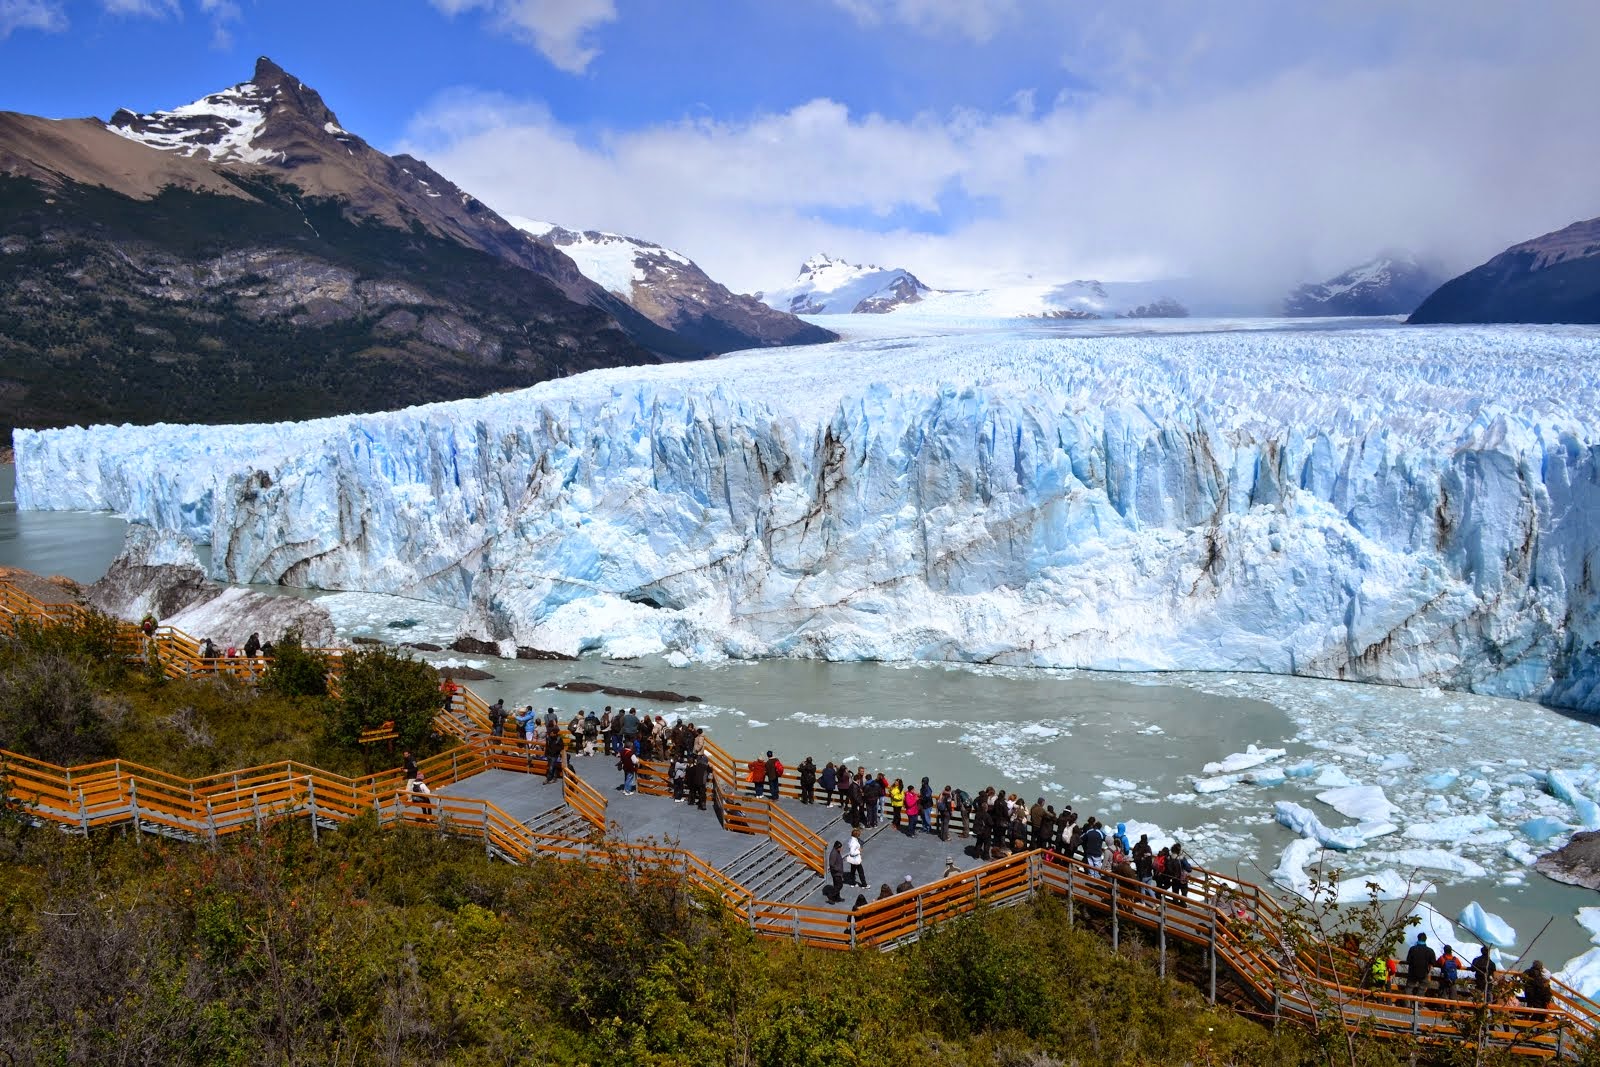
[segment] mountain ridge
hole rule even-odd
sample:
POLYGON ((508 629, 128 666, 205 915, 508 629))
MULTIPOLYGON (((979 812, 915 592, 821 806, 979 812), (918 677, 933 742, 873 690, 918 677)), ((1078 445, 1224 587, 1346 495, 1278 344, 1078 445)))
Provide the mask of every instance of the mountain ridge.
POLYGON ((1442 284, 1407 320, 1414 324, 1457 323, 1600 323, 1600 218, 1583 220, 1511 246, 1482 264, 1442 284))

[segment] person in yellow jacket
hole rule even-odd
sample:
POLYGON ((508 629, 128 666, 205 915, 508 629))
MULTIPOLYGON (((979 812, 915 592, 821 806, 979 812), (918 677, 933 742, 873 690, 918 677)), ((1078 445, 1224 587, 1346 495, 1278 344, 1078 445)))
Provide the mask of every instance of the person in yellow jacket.
POLYGON ((898 831, 901 827, 901 822, 905 807, 905 788, 902 779, 896 778, 888 790, 887 794, 892 810, 894 828, 898 831))

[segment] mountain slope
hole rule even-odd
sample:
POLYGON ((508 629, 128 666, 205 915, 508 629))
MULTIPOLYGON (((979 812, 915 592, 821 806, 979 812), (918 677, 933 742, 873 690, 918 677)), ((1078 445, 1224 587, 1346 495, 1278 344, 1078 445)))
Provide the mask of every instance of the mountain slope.
POLYGON ((1416 309, 1438 286, 1442 279, 1436 271, 1419 263, 1412 254, 1400 252, 1388 252, 1321 283, 1310 283, 1299 286, 1285 299, 1283 313, 1291 317, 1407 315, 1416 309))
POLYGON ((804 262, 794 284, 762 295, 762 300, 768 307, 796 314, 882 313, 919 300, 932 291, 907 271, 851 264, 819 253, 804 262))
POLYGON ((1442 285, 1409 317, 1410 323, 1600 323, 1600 218, 1576 223, 1510 248, 1476 268, 1442 285))
POLYGON ((654 323, 714 352, 777 345, 822 343, 837 340, 837 335, 767 306, 752 296, 734 293, 712 279, 687 256, 648 241, 600 231, 574 231, 553 224, 513 217, 508 221, 537 240, 564 253, 584 275, 623 300, 654 323))

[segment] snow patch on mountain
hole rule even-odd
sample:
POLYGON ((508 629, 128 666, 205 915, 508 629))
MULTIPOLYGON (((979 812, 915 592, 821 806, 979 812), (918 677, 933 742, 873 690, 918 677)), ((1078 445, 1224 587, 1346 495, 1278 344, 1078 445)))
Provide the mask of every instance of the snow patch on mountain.
POLYGON ((246 82, 178 108, 143 115, 120 109, 106 126, 109 131, 149 147, 190 156, 203 156, 212 162, 264 163, 281 157, 281 152, 255 148, 253 142, 265 122, 268 100, 254 83, 246 82))
POLYGON ((1327 316, 1404 315, 1413 311, 1436 289, 1443 279, 1440 272, 1420 262, 1413 254, 1406 252, 1387 252, 1323 282, 1302 284, 1285 299, 1284 310, 1286 315, 1316 317, 1327 316))
POLYGON ((838 659, 943 659, 1029 666, 1256 671, 1443 687, 1600 706, 1600 595, 1584 576, 1600 546, 1600 331, 1577 328, 1402 328, 1079 337, 1038 325, 947 336, 882 338, 814 350, 763 351, 711 362, 598 371, 481 399, 285 426, 76 428, 15 434, 21 507, 107 510, 211 542, 217 577, 418 595, 467 608, 465 628, 481 639, 567 652, 659 650, 699 659, 788 655, 838 659))
POLYGON ((635 284, 645 281, 649 265, 675 264, 686 267, 692 265, 688 257, 670 249, 623 235, 598 231, 572 231, 554 224, 508 215, 507 221, 532 236, 555 246, 575 262, 582 273, 606 289, 627 299, 632 299, 635 284))
POLYGON ((913 275, 903 269, 851 264, 819 253, 805 261, 795 282, 788 286, 760 295, 768 307, 801 315, 823 315, 857 313, 881 313, 906 303, 915 303, 932 292, 913 275))

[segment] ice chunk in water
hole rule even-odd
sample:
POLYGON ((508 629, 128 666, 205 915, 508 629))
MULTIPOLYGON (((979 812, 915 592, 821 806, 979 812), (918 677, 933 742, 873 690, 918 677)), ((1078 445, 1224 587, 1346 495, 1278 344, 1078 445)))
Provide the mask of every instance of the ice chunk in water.
POLYGON ((1420 918, 1421 922, 1407 930, 1405 937, 1406 945, 1414 942, 1417 933, 1426 934, 1430 945, 1438 952, 1442 952, 1444 946, 1448 945, 1468 964, 1480 951, 1482 945, 1465 941, 1448 918, 1427 903, 1419 902, 1410 913, 1420 918))
POLYGON ((1367 840, 1364 836, 1350 829, 1336 831, 1323 824, 1313 812, 1301 805, 1287 801, 1280 801, 1275 804, 1275 817, 1279 823, 1304 837, 1315 839, 1326 847, 1339 851, 1346 851, 1360 847, 1367 840))
POLYGON ((1204 794, 1216 793, 1229 789, 1241 780, 1241 775, 1222 775, 1217 777, 1202 778, 1195 780, 1193 787, 1196 792, 1204 794))
POLYGON ((1436 791, 1442 791, 1453 785, 1459 778, 1460 772, 1454 768, 1448 768, 1425 776, 1420 780, 1426 788, 1436 791))
POLYGON ((1415 823, 1407 827, 1404 835, 1414 840, 1433 841, 1459 841, 1496 828, 1496 824, 1490 816, 1481 813, 1454 816, 1429 822, 1415 823))
POLYGON ((1260 767, 1243 773, 1240 778, 1245 782, 1259 786, 1274 786, 1283 784, 1287 778, 1284 769, 1273 767, 1260 767))
POLYGON ((1575 989, 1584 996, 1593 999, 1600 993, 1600 947, 1591 949, 1579 956, 1568 960, 1562 969, 1553 975, 1556 979, 1575 989))
POLYGON ((1577 813, 1579 822, 1587 829, 1600 829, 1600 807, 1592 800, 1582 794, 1573 779, 1573 772, 1560 769, 1551 769, 1547 775, 1547 784, 1551 794, 1573 806, 1577 813))
POLYGON ((1413 762, 1410 756, 1404 753, 1394 753, 1380 758, 1378 770, 1383 771, 1388 771, 1404 769, 1412 766, 1413 762))
POLYGON ((1318 765, 1312 761, 1306 761, 1292 765, 1284 770, 1287 777, 1298 778, 1310 777, 1318 773, 1318 765))
POLYGON ((1551 816, 1539 816, 1522 823, 1518 828, 1523 834, 1536 843, 1542 844, 1548 841, 1553 837, 1566 831, 1567 824, 1551 816))
POLYGON ((1488 912, 1478 902, 1474 901, 1466 905, 1456 920, 1465 928, 1476 934, 1489 944, 1508 949, 1516 943, 1515 930, 1498 915, 1488 912))
POLYGON ((1202 769, 1203 774, 1210 776, 1236 773, 1262 764, 1285 755, 1286 749, 1260 749, 1252 743, 1245 752, 1232 754, 1221 761, 1207 763, 1202 769))
POLYGON ((1432 882, 1404 876, 1393 870, 1386 869, 1368 875, 1358 876, 1340 881, 1336 891, 1336 901, 1345 904, 1358 904, 1372 899, 1372 891, 1369 887, 1369 883, 1377 884, 1377 900, 1394 900, 1434 893, 1436 889, 1432 882))
POLYGON ((1318 857, 1322 850, 1321 843, 1307 836, 1295 840, 1286 848, 1277 867, 1271 873, 1272 880, 1301 896, 1310 898, 1310 878, 1305 869, 1306 865, 1318 857))
POLYGON ((1332 764, 1323 768, 1318 775, 1314 784, 1326 788, 1340 788, 1358 784, 1352 779, 1341 768, 1332 764))
POLYGON ((1487 878, 1487 870, 1481 865, 1472 860, 1441 849, 1401 849, 1386 857, 1401 868, 1426 868, 1444 871, 1470 878, 1487 878))
POLYGON ((1397 811, 1396 806, 1388 800, 1382 787, 1356 785, 1327 790, 1316 795, 1317 800, 1328 805, 1346 817, 1360 821, 1386 821, 1397 811))

